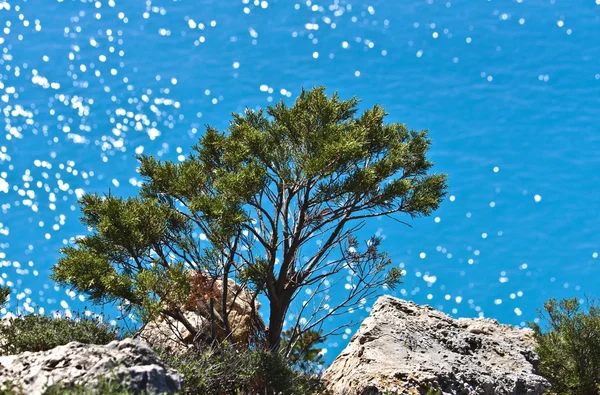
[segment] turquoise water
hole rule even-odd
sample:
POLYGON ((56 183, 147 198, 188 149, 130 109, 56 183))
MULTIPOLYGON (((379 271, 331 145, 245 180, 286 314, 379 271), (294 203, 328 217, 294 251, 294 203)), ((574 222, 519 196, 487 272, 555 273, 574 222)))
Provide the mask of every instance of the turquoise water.
MULTIPOLYGON (((232 112, 261 107, 282 99, 290 104, 302 88, 322 84, 346 98, 355 95, 363 99, 362 108, 380 103, 390 112, 389 121, 403 122, 412 128, 428 128, 434 143, 431 152, 437 171, 451 174, 448 198, 432 217, 412 221, 412 229, 385 219, 369 222, 364 237, 378 231, 386 237, 383 246, 407 273, 395 295, 435 306, 454 316, 487 316, 518 326, 536 317, 536 309, 549 297, 600 295, 600 198, 600 0, 434 1, 226 1, 92 1, 0 0, 0 106, 5 127, 0 138, 0 253, 2 282, 12 284, 19 292, 10 307, 47 312, 81 308, 86 301, 47 280, 62 244, 86 231, 78 222, 77 195, 95 191, 129 195, 137 193, 136 151, 176 160, 194 143, 206 124, 224 129, 232 112)), ((328 358, 334 357, 347 342, 352 332, 328 340, 328 358)), ((351 313, 357 321, 367 316, 368 308, 351 313)))

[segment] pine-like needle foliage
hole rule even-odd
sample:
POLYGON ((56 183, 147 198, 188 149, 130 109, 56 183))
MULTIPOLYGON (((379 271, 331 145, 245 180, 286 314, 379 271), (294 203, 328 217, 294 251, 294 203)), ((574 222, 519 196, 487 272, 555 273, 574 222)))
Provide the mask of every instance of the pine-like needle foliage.
POLYGON ((536 351, 540 358, 539 368, 540 374, 551 383, 553 393, 564 395, 591 395, 600 394, 600 308, 593 300, 589 300, 587 311, 583 310, 581 305, 577 298, 560 300, 552 299, 546 302, 541 317, 549 325, 543 329, 539 324, 529 323, 535 334, 537 344, 536 351))
MULTIPOLYGON (((232 278, 268 300, 268 328, 264 337, 270 350, 279 350, 284 321, 290 313, 293 317, 291 346, 306 331, 319 331, 326 318, 345 313, 379 291, 384 284, 391 288, 400 281, 401 271, 391 267, 388 255, 380 250, 381 237, 375 236, 361 243, 355 235, 368 219, 385 216, 399 220, 430 215, 439 205, 446 190, 446 174, 429 174, 432 164, 426 157, 431 143, 426 131, 409 130, 404 124, 385 123, 386 111, 377 105, 358 114, 358 99, 342 100, 335 93, 329 98, 320 87, 302 92, 291 107, 281 102, 263 111, 248 110, 243 114, 233 114, 229 128, 223 132, 210 127, 186 160, 181 162, 161 161, 151 156, 139 156, 140 171, 145 181, 139 196, 125 199, 112 196, 87 195, 82 198, 83 223, 92 230, 92 234, 63 249, 63 256, 54 268, 53 279, 99 302, 120 301, 125 308, 134 309, 147 319, 161 313, 179 321, 194 334, 198 331, 180 311, 190 292, 190 270, 196 270, 225 281, 232 278), (304 304, 295 300, 302 290, 302 295, 310 295, 304 304), (346 289, 338 284, 350 275, 350 284, 346 289)), ((222 303, 223 330, 229 332, 228 303, 222 303)))

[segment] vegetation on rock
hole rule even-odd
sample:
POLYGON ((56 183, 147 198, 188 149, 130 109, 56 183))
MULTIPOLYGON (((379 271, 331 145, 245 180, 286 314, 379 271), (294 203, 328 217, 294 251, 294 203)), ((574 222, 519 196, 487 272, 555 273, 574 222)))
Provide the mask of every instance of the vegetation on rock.
MULTIPOLYGON (((133 395, 137 393, 123 388, 118 381, 105 379, 99 381, 93 388, 89 385, 79 385, 72 387, 68 387, 61 384, 57 384, 47 387, 45 391, 43 391, 43 395, 94 395, 98 394, 107 395, 133 395)), ((4 388, 0 388, 0 395, 27 395, 19 386, 11 383, 4 388)))
POLYGON ((592 299, 588 300, 586 312, 577 298, 560 300, 552 299, 544 304, 544 310, 539 315, 548 325, 544 328, 535 323, 529 323, 534 331, 537 344, 536 351, 540 358, 539 371, 551 384, 553 393, 564 395, 589 395, 600 394, 600 308, 592 299))
POLYGON ((191 347, 186 353, 179 355, 159 351, 158 355, 172 368, 176 370, 184 376, 184 387, 183 394, 191 395, 210 394, 218 395, 239 394, 262 394, 269 395, 273 394, 300 395, 320 393, 325 394, 325 388, 323 383, 317 375, 312 375, 293 369, 281 354, 255 350, 247 350, 241 351, 230 345, 224 344, 215 349, 198 350, 191 347))
POLYGON ((0 326, 0 355, 10 355, 28 351, 34 352, 47 350, 74 341, 86 344, 106 344, 118 338, 118 334, 115 328, 100 322, 96 319, 90 318, 73 319, 69 318, 54 318, 42 315, 31 315, 22 316, 5 319, 0 326))
POLYGON ((105 395, 136 395, 138 392, 127 390, 116 380, 100 380, 94 388, 91 389, 89 385, 79 385, 72 387, 67 387, 60 384, 56 384, 47 388, 43 395, 94 395, 98 394, 105 395))
MULTIPOLYGON (((10 316, 0 321, 0 355, 10 355, 28 351, 34 352, 47 350, 74 341, 86 344, 106 344, 119 338, 117 329, 94 318, 77 316, 73 318, 61 317, 51 317, 43 315, 27 314, 16 316, 10 316)), ((12 289, 8 287, 0 287, 0 305, 5 304, 12 289)))

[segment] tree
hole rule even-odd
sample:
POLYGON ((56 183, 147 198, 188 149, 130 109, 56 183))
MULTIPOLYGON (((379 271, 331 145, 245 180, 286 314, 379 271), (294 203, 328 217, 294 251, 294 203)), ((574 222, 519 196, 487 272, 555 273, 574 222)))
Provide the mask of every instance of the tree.
MULTIPOLYGON (((254 299, 263 294, 268 300, 268 328, 265 335, 268 347, 274 351, 279 350, 284 322, 292 307, 296 308, 290 341, 286 350, 288 354, 304 331, 319 331, 327 318, 342 314, 373 296, 385 285, 393 288, 400 280, 401 270, 391 267, 388 255, 380 251, 381 237, 373 236, 362 246, 355 234, 369 218, 387 216, 405 224, 398 214, 412 218, 429 215, 438 207, 446 192, 446 174, 427 174, 433 164, 426 157, 431 142, 426 131, 409 130, 404 124, 384 123, 386 112, 378 104, 357 116, 358 99, 341 100, 336 93, 328 97, 321 86, 308 91, 303 90, 291 108, 281 102, 263 111, 246 110, 244 114, 234 114, 226 133, 209 127, 187 159, 181 162, 161 161, 151 156, 139 156, 139 172, 145 178, 139 196, 125 199, 113 196, 85 195, 81 200, 83 222, 93 233, 62 249, 63 255, 53 269, 53 280, 101 303, 119 301, 125 308, 137 310, 145 319, 161 314, 182 323, 192 333, 199 332, 180 310, 190 292, 190 272, 200 272, 227 285, 227 279, 234 279, 253 291, 254 299), (350 277, 347 293, 341 298, 340 284, 345 269, 350 277), (301 290, 310 290, 310 296, 302 303, 297 299, 301 290)), ((228 291, 225 285, 221 305, 222 327, 230 333, 228 291)))
POLYGON ((552 386, 552 393, 568 395, 587 395, 600 394, 600 309, 592 299, 588 299, 588 312, 582 310, 582 305, 576 298, 559 300, 551 299, 544 304, 544 312, 540 312, 540 317, 549 324, 544 329, 538 323, 528 323, 534 331, 534 335, 537 342, 536 351, 540 358, 539 367, 540 374, 548 380, 552 386))

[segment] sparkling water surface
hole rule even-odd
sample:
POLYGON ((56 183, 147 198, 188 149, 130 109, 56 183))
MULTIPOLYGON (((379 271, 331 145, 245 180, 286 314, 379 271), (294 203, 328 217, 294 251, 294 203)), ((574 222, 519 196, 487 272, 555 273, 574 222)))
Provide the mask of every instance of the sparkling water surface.
MULTIPOLYGON (((166 159, 183 160, 207 124, 224 129, 232 112, 264 107, 282 99, 291 104, 301 88, 322 85, 346 98, 355 95, 362 99, 361 109, 379 102, 390 114, 387 121, 406 123, 410 128, 430 130, 435 171, 450 173, 449 194, 439 210, 430 217, 411 221, 412 229, 387 219, 370 221, 360 236, 381 235, 395 265, 407 270, 404 282, 393 295, 431 305, 455 316, 488 316, 516 326, 536 318, 536 310, 549 297, 600 295, 600 186, 600 0, 439 1, 435 0, 324 1, 184 0, 138 1, 0 0, 0 108, 4 125, 0 141, 0 282, 16 288, 8 310, 67 313, 88 306, 83 296, 56 287, 48 278, 59 248, 86 231, 79 222, 78 197, 87 192, 107 192, 125 196, 135 194, 140 181, 136 168, 135 153, 153 154, 166 159)), ((356 327, 326 342, 328 361, 340 353, 356 327)), ((368 314, 368 304, 350 314, 359 321, 368 314)))

